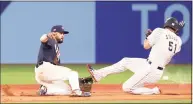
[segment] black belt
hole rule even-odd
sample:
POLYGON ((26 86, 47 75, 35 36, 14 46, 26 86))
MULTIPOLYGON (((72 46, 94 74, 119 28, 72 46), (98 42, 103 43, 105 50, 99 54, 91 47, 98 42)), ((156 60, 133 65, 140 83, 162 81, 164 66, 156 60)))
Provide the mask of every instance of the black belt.
POLYGON ((41 62, 40 62, 36 64, 36 68, 37 68, 44 63, 43 62, 42 60, 41 62))
MULTIPOLYGON (((37 68, 44 63, 43 62, 42 60, 41 63, 40 61, 37 65, 36 63, 36 68, 37 68)), ((50 61, 51 64, 55 65, 57 64, 55 64, 51 62, 50 61)))
MULTIPOLYGON (((151 66, 152 62, 148 59, 147 60, 148 64, 150 64, 151 66)), ((162 70, 163 70, 163 67, 158 66, 157 69, 162 70)))

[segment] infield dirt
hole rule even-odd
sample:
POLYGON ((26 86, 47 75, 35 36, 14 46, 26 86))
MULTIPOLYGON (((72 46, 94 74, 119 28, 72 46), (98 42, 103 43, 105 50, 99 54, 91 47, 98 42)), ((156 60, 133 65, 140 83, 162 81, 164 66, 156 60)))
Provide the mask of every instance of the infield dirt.
POLYGON ((153 88, 155 85, 159 87, 160 88, 162 93, 159 95, 134 95, 127 93, 123 92, 121 88, 121 85, 115 84, 94 84, 92 90, 92 96, 90 97, 79 97, 59 96, 38 96, 36 93, 39 87, 39 85, 1 85, 1 101, 2 103, 25 102, 64 102, 68 101, 81 102, 88 101, 92 102, 99 101, 115 101, 134 100, 181 100, 179 99, 186 100, 191 100, 191 84, 160 84, 148 85, 147 87, 153 88))

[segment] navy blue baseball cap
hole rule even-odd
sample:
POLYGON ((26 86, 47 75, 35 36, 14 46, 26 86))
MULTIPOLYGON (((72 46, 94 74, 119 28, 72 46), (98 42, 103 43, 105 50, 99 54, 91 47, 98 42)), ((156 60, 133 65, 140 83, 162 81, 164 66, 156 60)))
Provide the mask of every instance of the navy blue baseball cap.
POLYGON ((58 32, 66 34, 70 33, 69 32, 64 30, 64 27, 61 25, 56 25, 52 27, 51 32, 58 32))

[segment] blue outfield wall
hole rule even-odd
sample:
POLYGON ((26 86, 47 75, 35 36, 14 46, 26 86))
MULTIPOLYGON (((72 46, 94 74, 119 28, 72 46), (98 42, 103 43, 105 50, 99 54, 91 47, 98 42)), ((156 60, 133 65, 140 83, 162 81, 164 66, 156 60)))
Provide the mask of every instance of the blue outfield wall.
MULTIPOLYGON (((42 34, 50 32, 52 26, 59 24, 64 25, 64 28, 70 32, 70 34, 65 36, 65 40, 64 43, 60 45, 61 61, 63 63, 95 63, 95 6, 95 2, 11 2, 1 14, 1 63, 36 63, 40 42, 40 38, 42 34)), ((4 4, 8 4, 5 1, 4 4)))
POLYGON ((161 27, 167 17, 173 16, 180 20, 185 20, 186 24, 183 30, 180 34, 183 44, 181 52, 175 56, 171 63, 180 64, 189 64, 193 61, 191 60, 192 30, 192 2, 190 1, 183 2, 179 1, 165 2, 167 1, 153 1, 149 2, 143 1, 137 1, 111 2, 113 1, 103 2, 99 1, 95 2, 8 2, 1 2, 1 63, 36 63, 40 43, 39 39, 41 35, 50 31, 50 29, 53 25, 60 24, 64 25, 66 30, 70 31, 70 34, 65 36, 64 44, 60 44, 61 62, 64 63, 113 63, 118 61, 124 57, 136 57, 147 58, 150 50, 144 50, 142 44, 145 37, 144 32, 149 28, 153 29, 157 27, 161 27))
POLYGON ((181 52, 174 57, 171 63, 175 63, 182 64, 191 63, 191 59, 192 25, 192 2, 181 2, 177 1, 167 2, 162 1, 156 2, 158 1, 144 2, 134 2, 129 1, 125 2, 96 2, 96 63, 113 63, 118 61, 124 57, 133 57, 148 58, 149 51, 143 49, 143 42, 145 38, 145 32, 148 28, 153 29, 157 27, 162 27, 164 22, 167 17, 173 16, 180 20, 185 20, 186 24, 183 30, 180 34, 181 38, 182 38, 183 44, 181 52))

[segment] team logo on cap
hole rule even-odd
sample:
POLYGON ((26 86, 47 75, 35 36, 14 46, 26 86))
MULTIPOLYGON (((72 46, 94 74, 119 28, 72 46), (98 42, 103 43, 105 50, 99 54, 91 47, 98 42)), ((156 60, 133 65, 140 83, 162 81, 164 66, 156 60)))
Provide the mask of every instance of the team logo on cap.
POLYGON ((63 25, 61 28, 64 29, 63 25))
POLYGON ((56 29, 53 29, 53 31, 56 31, 56 29))

